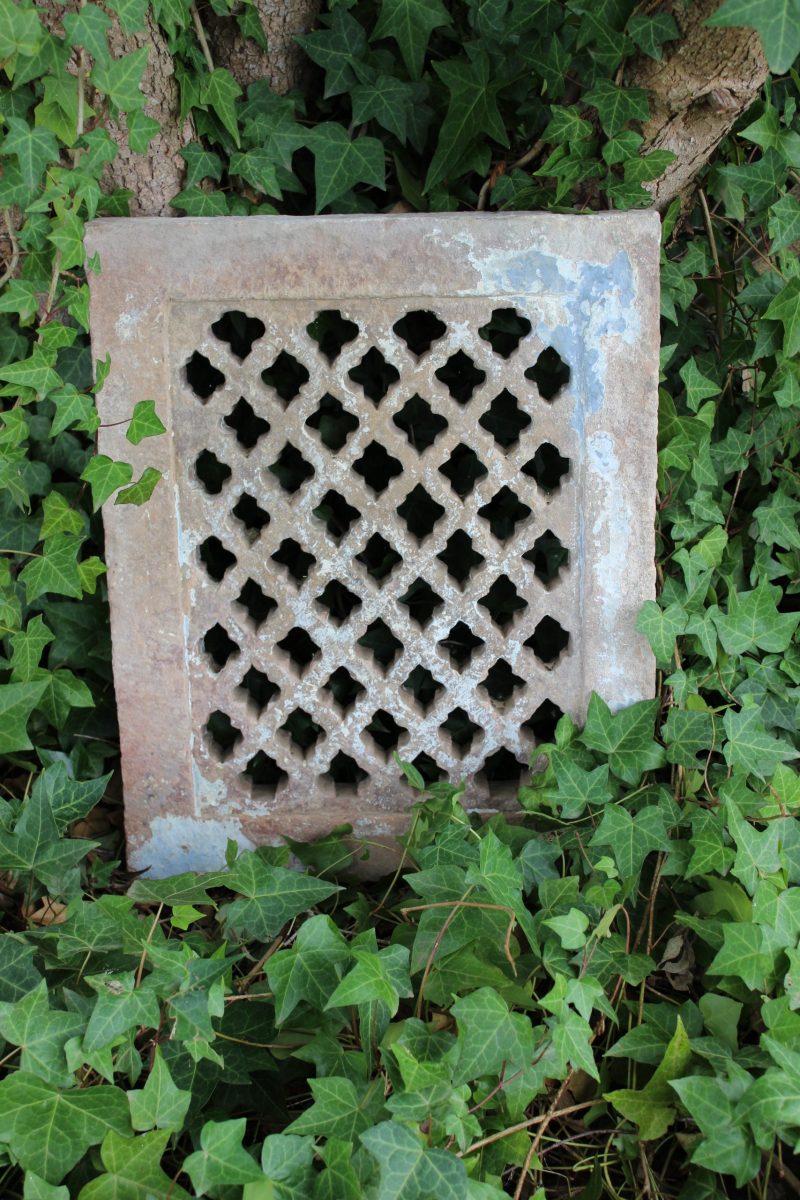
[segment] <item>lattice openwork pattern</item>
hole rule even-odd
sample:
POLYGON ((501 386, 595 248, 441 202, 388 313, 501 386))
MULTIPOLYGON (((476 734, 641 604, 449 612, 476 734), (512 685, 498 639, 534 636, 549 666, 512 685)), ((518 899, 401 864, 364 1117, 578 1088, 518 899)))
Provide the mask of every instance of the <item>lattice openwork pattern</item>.
POLYGON ((186 350, 177 356, 176 440, 185 584, 190 591, 191 708, 204 775, 296 799, 323 795, 330 789, 358 789, 382 796, 397 792, 400 776, 392 751, 411 758, 426 778, 469 776, 488 796, 517 783, 536 743, 549 738, 561 713, 579 707, 581 639, 570 558, 575 547, 575 451, 569 363, 536 336, 529 314, 501 300, 459 301, 423 308, 398 300, 380 308, 363 303, 179 307, 173 318, 186 350))

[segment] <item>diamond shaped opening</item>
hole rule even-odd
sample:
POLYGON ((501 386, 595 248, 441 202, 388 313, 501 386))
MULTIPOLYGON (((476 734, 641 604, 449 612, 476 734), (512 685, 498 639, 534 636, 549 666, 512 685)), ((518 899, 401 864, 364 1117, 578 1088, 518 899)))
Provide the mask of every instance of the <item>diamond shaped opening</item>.
POLYGON ((329 532, 337 541, 346 535, 352 525, 361 515, 358 510, 347 502, 345 498, 333 490, 329 490, 322 499, 319 505, 313 509, 313 515, 324 522, 329 532))
POLYGON ((385 396, 391 387, 400 377, 399 370, 388 362, 377 348, 372 347, 365 355, 359 364, 348 372, 348 377, 355 383, 361 386, 365 394, 373 403, 378 404, 385 396))
POLYGON ((307 632, 299 627, 294 627, 282 640, 276 643, 277 647, 286 654, 298 670, 302 674, 312 660, 319 652, 319 648, 307 632))
POLYGON ((455 749, 460 753, 464 753, 469 750, 476 735, 482 733, 481 727, 470 719, 465 710, 459 706, 451 711, 446 720, 440 725, 440 729, 449 736, 455 749))
POLYGON ((218 761, 223 761, 228 758, 233 748, 242 738, 242 732, 233 725, 229 716, 220 710, 215 710, 210 715, 205 727, 210 748, 218 761))
POLYGON ((395 749, 406 729, 398 724, 390 713, 383 709, 377 709, 368 725, 364 729, 384 752, 388 753, 395 749))
POLYGON ((487 758, 482 769, 477 776, 477 780, 489 786, 490 790, 498 789, 503 790, 518 785, 522 773, 527 769, 525 765, 519 762, 507 748, 500 748, 487 758))
POLYGON ((225 377, 222 372, 212 365, 208 358, 196 350, 185 365, 184 371, 187 382, 196 396, 204 402, 209 399, 214 392, 225 383, 225 377))
POLYGON ((517 398, 505 388, 492 402, 489 408, 480 418, 479 424, 489 432, 503 449, 507 450, 517 443, 521 432, 531 424, 531 418, 519 408, 517 398))
POLYGON ((521 502, 518 497, 505 485, 489 502, 478 509, 478 515, 489 523, 492 534, 501 542, 505 541, 514 535, 516 526, 520 522, 526 519, 531 513, 530 507, 521 502))
POLYGON ((343 714, 350 710, 360 694, 366 690, 363 685, 348 672, 343 666, 336 669, 324 685, 324 689, 330 693, 335 703, 343 714))
POLYGON ((355 556, 357 561, 364 565, 369 575, 381 585, 389 575, 396 565, 402 561, 401 557, 381 534, 375 533, 370 538, 361 553, 355 556))
POLYGON ((237 560, 236 556, 225 547, 218 537, 212 536, 204 541, 199 548, 199 557, 205 568, 210 578, 216 582, 221 582, 229 568, 233 566, 237 560))
POLYGON ((553 742, 558 722, 564 714, 560 707, 549 699, 545 699, 527 721, 523 723, 522 728, 531 732, 535 739, 537 744, 553 742))
POLYGON ((225 482, 231 477, 232 471, 228 465, 220 461, 213 452, 205 449, 198 456, 195 463, 195 472, 205 491, 211 495, 219 494, 225 482))
POLYGON ((502 657, 490 668, 480 686, 486 690, 492 700, 499 703, 505 702, 512 696, 515 690, 525 686, 525 681, 513 672, 509 664, 502 657))
POLYGON ((395 323, 393 327, 393 332, 405 341, 410 351, 418 357, 427 352, 433 343, 441 338, 445 334, 447 326, 432 310, 416 310, 408 313, 395 323))
POLYGON ((519 595, 515 586, 506 575, 500 575, 492 584, 488 592, 477 603, 486 608, 495 624, 504 631, 512 624, 516 613, 523 610, 528 606, 526 601, 519 595))
POLYGON ((299 450, 287 441, 277 459, 268 469, 275 476, 282 488, 290 494, 294 494, 305 482, 315 474, 314 469, 302 456, 299 450))
POLYGON ((231 310, 224 313, 211 327, 212 333, 220 340, 228 343, 232 354, 242 362, 250 354, 253 344, 265 334, 265 324, 257 318, 251 317, 239 310, 231 310))
POLYGON ((458 670, 462 670, 470 661, 475 651, 485 644, 483 639, 474 634, 463 621, 459 621, 452 628, 446 638, 440 641, 439 645, 448 652, 451 661, 458 670))
POLYGON ((331 761, 328 771, 323 774, 322 778, 328 779, 337 790, 356 787, 365 780, 369 778, 368 774, 353 758, 342 751, 338 751, 331 761))
POLYGON ((260 715, 272 699, 281 691, 269 678, 266 674, 251 666, 243 677, 238 687, 246 693, 248 700, 248 705, 253 707, 257 714, 260 715))
POLYGON ((318 408, 306 421, 306 425, 317 431, 323 444, 330 450, 335 452, 341 450, 350 435, 359 425, 358 419, 344 407, 338 399, 327 393, 320 400, 318 408))
POLYGON ((248 450, 253 448, 261 437, 269 432, 270 426, 266 420, 258 416, 255 411, 246 399, 240 397, 233 409, 223 420, 226 425, 235 431, 237 440, 241 446, 248 450))
POLYGON ((522 467, 523 472, 533 478, 541 489, 547 493, 556 492, 560 486, 562 478, 568 473, 570 466, 569 459, 561 455, 555 446, 549 443, 543 443, 537 450, 533 458, 522 467))
POLYGON ((439 467, 440 472, 447 478, 453 490, 460 499, 465 499, 472 491, 477 481, 487 475, 487 469, 480 460, 474 450, 461 442, 453 451, 447 463, 439 467))
POLYGON ((530 321, 519 313, 513 308, 499 308, 494 310, 489 322, 478 330, 480 337, 490 343, 494 352, 504 358, 508 358, 517 348, 521 340, 530 333, 532 326, 530 321))
POLYGON ((426 400, 415 394, 393 418, 394 424, 404 432, 410 444, 420 453, 427 449, 447 427, 448 423, 445 418, 433 410, 426 400))
POLYGON ((261 508, 253 496, 245 492, 240 497, 237 503, 232 510, 232 514, 244 527, 247 534, 251 541, 255 541, 261 531, 270 521, 269 514, 261 508))
POLYGON ((524 553, 522 557, 533 565, 535 574, 546 588, 559 578, 561 568, 567 566, 569 558, 569 553, 560 540, 551 530, 547 530, 537 538, 530 550, 524 553))
POLYGON ((391 455, 377 442, 373 440, 369 444, 362 455, 353 465, 353 470, 362 477, 376 495, 380 495, 389 485, 393 479, 402 474, 403 469, 401 463, 391 455))
POLYGON ((424 579, 418 577, 403 595, 398 598, 398 602, 408 607, 410 617, 422 628, 427 625, 436 609, 442 606, 444 602, 424 579))
POLYGON ((254 789, 258 789, 274 794, 281 783, 288 778, 287 774, 276 762, 272 757, 266 754, 263 750, 259 750, 249 761, 242 775, 249 780, 254 789))
POLYGON ((449 574, 461 585, 465 583, 476 568, 485 560, 483 556, 473 548, 472 538, 464 530, 458 530, 449 539, 444 550, 437 555, 447 568, 449 574))
POLYGON ((301 388, 311 378, 306 367, 286 351, 282 349, 272 366, 261 372, 261 379, 265 384, 273 389, 285 404, 290 403, 299 393, 301 388))
MULTIPOLYGON (((424 782, 429 785, 439 781, 444 777, 445 773, 431 756, 425 752, 421 752, 411 760, 412 765, 416 767, 422 777, 424 782)), ((406 778, 402 774, 400 778, 406 778)))
POLYGON ((524 645, 532 649, 541 662, 547 665, 554 665, 569 642, 569 633, 552 617, 546 615, 538 623, 532 636, 525 641, 524 645))
POLYGON ((539 355, 534 365, 525 371, 525 377, 534 382, 541 397, 546 401, 554 401, 569 382, 571 373, 569 367, 553 347, 547 347, 539 355))
POLYGON ((311 339, 316 342, 321 353, 332 364, 341 352, 344 346, 355 339, 359 331, 356 323, 344 317, 339 310, 328 309, 318 312, 312 322, 306 327, 306 331, 311 339))
POLYGON ((429 535, 436 524, 444 514, 445 508, 434 500, 419 483, 408 495, 396 511, 405 522, 411 534, 421 541, 429 535))
POLYGON ((271 612, 277 607, 277 602, 271 597, 266 595, 258 584, 252 579, 248 578, 235 602, 244 608, 253 627, 257 630, 271 612))
POLYGON ((304 752, 314 746, 321 736, 324 736, 324 730, 306 711, 299 707, 291 713, 287 719, 279 728, 279 732, 288 737, 304 752))
POLYGON ((371 652, 376 662, 386 670, 395 659, 402 648, 402 643, 392 632, 388 626, 381 618, 377 618, 368 627, 364 634, 358 640, 357 644, 371 652))
POLYGON ((439 692, 443 690, 443 686, 432 674, 429 670, 421 665, 417 665, 409 674, 402 686, 408 690, 424 712, 428 710, 439 692))
POLYGON ((463 405, 469 402, 476 388, 484 382, 486 378, 485 372, 476 366, 472 360, 460 349, 447 360, 445 364, 434 372, 437 379, 447 387, 452 397, 459 403, 463 405))
POLYGON ((338 626, 348 619, 354 609, 361 606, 361 599, 339 581, 333 580, 328 583, 316 601, 318 605, 328 610, 329 616, 333 623, 338 626))
POLYGON ((232 656, 239 654, 239 647, 232 639, 224 627, 217 622, 205 635, 202 640, 203 649, 210 659, 212 668, 215 672, 222 670, 232 656))
POLYGON ((290 538, 282 541, 278 549, 271 556, 272 561, 285 567, 295 582, 299 584, 307 578, 310 569, 316 562, 315 556, 303 550, 299 543, 290 538))

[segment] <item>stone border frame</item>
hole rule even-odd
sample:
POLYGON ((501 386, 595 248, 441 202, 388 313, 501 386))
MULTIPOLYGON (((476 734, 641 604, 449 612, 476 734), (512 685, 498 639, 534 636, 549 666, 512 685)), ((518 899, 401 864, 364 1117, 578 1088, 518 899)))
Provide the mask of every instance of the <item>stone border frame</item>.
MULTIPOLYGON (((136 474, 151 464, 165 475, 148 505, 106 509, 106 545, 130 866, 158 875, 220 866, 229 836, 246 846, 288 835, 302 840, 320 835, 353 813, 329 804, 320 812, 254 814, 199 806, 197 773, 193 765, 185 618, 172 440, 169 434, 131 447, 124 434, 136 400, 153 397, 169 431, 172 411, 169 321, 172 304, 202 301, 245 310, 250 301, 402 297, 425 308, 439 297, 490 297, 509 303, 535 300, 546 314, 546 339, 571 365, 576 431, 583 442, 579 556, 582 572, 579 606, 583 643, 584 700, 595 690, 615 709, 654 693, 654 660, 645 639, 634 631, 635 614, 655 590, 653 517, 656 479, 660 221, 653 211, 578 216, 529 213, 302 217, 103 219, 90 223, 86 236, 88 258, 99 255, 100 273, 90 273, 92 346, 95 360, 111 355, 111 372, 100 394, 100 452, 132 463, 136 474)), ((353 822, 356 834, 389 840, 406 825, 405 812, 375 811, 353 822)))

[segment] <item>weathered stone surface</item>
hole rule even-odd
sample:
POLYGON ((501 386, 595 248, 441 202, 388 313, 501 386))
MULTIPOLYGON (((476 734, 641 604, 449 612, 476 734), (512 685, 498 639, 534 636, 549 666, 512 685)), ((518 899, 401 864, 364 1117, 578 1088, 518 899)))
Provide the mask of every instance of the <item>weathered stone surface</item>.
POLYGON ((87 248, 100 256, 101 273, 91 278, 94 357, 111 354, 111 374, 100 395, 103 452, 165 473, 149 505, 106 509, 106 534, 130 863, 154 874, 220 864, 228 836, 247 846, 281 836, 309 838, 348 820, 359 834, 383 840, 400 830, 412 798, 391 752, 466 782, 466 803, 483 810, 512 806, 519 774, 561 710, 581 719, 592 689, 616 708, 653 693, 654 661, 633 623, 641 603, 653 595, 659 223, 653 213, 578 217, 530 214, 95 221, 87 248), (169 433, 131 448, 122 424, 142 398, 154 398, 169 433))

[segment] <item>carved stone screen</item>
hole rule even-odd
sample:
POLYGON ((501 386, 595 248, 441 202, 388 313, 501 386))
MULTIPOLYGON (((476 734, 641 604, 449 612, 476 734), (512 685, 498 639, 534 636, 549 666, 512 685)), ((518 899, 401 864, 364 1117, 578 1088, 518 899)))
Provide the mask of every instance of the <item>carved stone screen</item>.
POLYGON ((642 601, 653 595, 658 219, 650 213, 577 217, 518 214, 99 221, 88 235, 102 269, 91 278, 94 357, 111 356, 111 373, 101 393, 102 453, 164 472, 152 499, 143 509, 108 506, 105 513, 114 652, 130 860, 154 873, 220 864, 229 835, 246 845, 280 837, 311 838, 344 821, 377 841, 399 832, 412 796, 393 755, 413 761, 426 778, 466 779, 465 803, 482 811, 511 806, 537 744, 549 739, 562 712, 581 719, 593 689, 615 708, 653 693, 653 659, 633 624, 642 601), (169 432, 133 448, 124 438, 125 420, 143 398, 152 398, 169 432))

